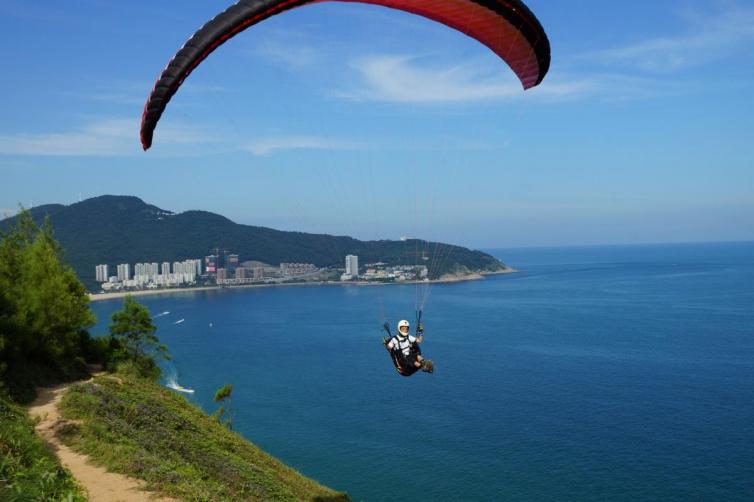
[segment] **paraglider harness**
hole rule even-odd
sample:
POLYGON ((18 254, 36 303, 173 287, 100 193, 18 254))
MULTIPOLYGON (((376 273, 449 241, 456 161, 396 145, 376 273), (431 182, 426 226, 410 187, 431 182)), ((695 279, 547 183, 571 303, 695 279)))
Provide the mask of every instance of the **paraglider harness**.
MULTIPOLYGON (((408 341, 408 334, 405 338, 410 345, 408 355, 404 354, 401 345, 401 334, 393 336, 390 330, 389 322, 385 322, 382 327, 388 334, 390 338, 384 340, 383 342, 390 355, 397 372, 404 377, 410 376, 417 372, 420 368, 416 367, 413 363, 417 360, 417 356, 421 354, 421 349, 417 343, 408 341), (387 343, 394 338, 393 349, 387 348, 387 343)), ((421 320, 422 312, 417 310, 417 320, 415 332, 416 338, 420 334, 421 320)))

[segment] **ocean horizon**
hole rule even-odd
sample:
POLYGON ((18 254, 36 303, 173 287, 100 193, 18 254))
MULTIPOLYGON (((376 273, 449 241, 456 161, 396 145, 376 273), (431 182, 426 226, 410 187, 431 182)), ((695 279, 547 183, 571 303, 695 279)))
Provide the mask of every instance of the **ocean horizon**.
MULTIPOLYGON (((383 288, 333 287, 224 289, 139 297, 155 317, 159 337, 170 349, 174 360, 165 367, 165 377, 196 392, 185 396, 211 414, 213 392, 227 382, 233 385, 234 428, 258 446, 310 477, 361 500, 673 500, 706 499, 746 500, 754 487, 754 259, 754 242, 492 249, 486 250, 520 272, 473 281, 433 285, 423 319, 427 330, 423 353, 436 362, 435 375, 398 376, 380 342, 382 321, 413 320, 416 285, 398 285, 383 288)), ((104 300, 91 304, 99 320, 92 332, 105 334, 110 314, 121 307, 122 300, 104 300)))

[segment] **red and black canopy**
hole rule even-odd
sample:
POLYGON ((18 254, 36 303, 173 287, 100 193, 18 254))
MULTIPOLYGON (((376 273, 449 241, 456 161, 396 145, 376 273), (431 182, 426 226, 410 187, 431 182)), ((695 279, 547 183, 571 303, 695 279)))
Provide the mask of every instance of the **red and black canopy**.
POLYGON ((326 1, 341 1, 373 4, 406 11, 437 21, 466 34, 488 47, 509 65, 520 80, 525 90, 540 83, 549 69, 550 59, 550 48, 548 39, 541 25, 532 12, 519 0, 240 0, 200 28, 184 45, 169 62, 157 81, 145 105, 141 128, 141 142, 145 150, 151 146, 154 130, 169 101, 189 74, 212 52, 227 40, 249 27, 267 18, 293 8, 326 1))

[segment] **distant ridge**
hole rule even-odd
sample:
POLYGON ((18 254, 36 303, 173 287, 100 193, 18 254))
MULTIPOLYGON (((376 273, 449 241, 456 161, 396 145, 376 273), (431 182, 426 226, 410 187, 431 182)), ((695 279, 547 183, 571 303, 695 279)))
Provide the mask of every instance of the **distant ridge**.
MULTIPOLYGON (((346 253, 359 255, 361 264, 380 261, 395 264, 438 263, 429 272, 434 276, 456 271, 467 272, 496 271, 505 268, 501 262, 488 254, 461 247, 416 240, 400 241, 385 240, 361 241, 350 237, 275 230, 270 228, 238 224, 221 215, 199 210, 192 210, 177 214, 149 204, 134 196, 103 195, 69 205, 53 204, 37 206, 30 210, 35 221, 40 222, 49 216, 57 238, 65 250, 67 260, 90 290, 96 290, 95 265, 100 264, 176 261, 191 258, 202 258, 217 247, 239 254, 242 260, 254 260, 274 264, 282 262, 309 262, 321 267, 342 265, 346 253), (416 251, 425 253, 426 260, 421 260, 416 251)), ((0 230, 5 230, 15 217, 0 220, 0 230)))

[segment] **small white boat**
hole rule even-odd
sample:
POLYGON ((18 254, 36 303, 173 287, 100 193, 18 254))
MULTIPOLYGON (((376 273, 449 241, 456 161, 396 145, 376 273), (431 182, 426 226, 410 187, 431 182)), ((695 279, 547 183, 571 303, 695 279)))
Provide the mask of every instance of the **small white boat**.
POLYGON ((174 324, 180 324, 184 322, 186 320, 184 319, 180 319, 176 321, 175 320, 174 324))

